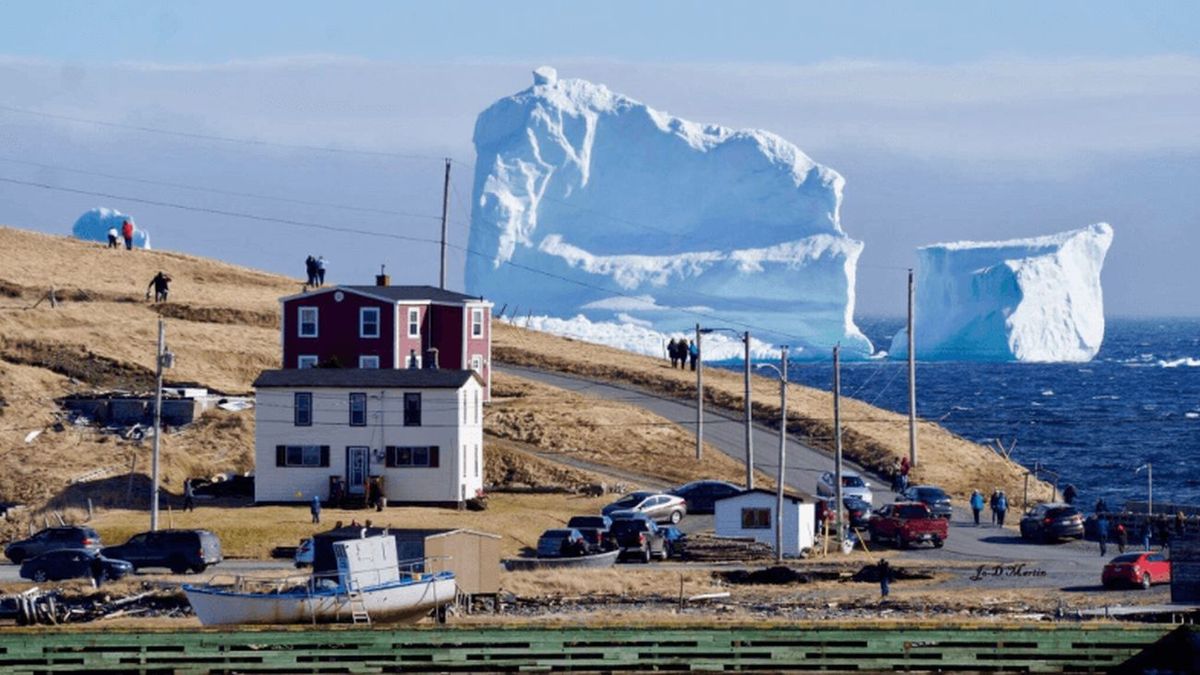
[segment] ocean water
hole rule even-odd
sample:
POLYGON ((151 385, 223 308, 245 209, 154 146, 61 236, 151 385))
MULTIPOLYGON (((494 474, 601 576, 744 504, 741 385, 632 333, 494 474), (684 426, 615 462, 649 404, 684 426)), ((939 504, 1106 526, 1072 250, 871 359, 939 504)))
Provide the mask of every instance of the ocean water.
MULTIPOLYGON (((963 437, 988 445, 1000 438, 1006 446, 1017 443, 1011 457, 1031 469, 1035 464, 1058 474, 1060 487, 1074 483, 1081 503, 1089 507, 1101 496, 1113 507, 1129 499, 1146 500, 1148 490, 1147 472, 1135 473, 1139 466, 1152 463, 1154 502, 1200 503, 1200 319, 1109 319, 1102 349, 1093 362, 1082 364, 917 363, 918 416, 938 422, 963 437)), ((842 393, 899 412, 907 412, 907 364, 885 360, 842 364, 842 393)), ((832 389, 831 363, 796 362, 789 365, 789 378, 811 386, 832 389)), ((858 324, 877 346, 887 346, 904 321, 892 319, 866 319, 858 324)))

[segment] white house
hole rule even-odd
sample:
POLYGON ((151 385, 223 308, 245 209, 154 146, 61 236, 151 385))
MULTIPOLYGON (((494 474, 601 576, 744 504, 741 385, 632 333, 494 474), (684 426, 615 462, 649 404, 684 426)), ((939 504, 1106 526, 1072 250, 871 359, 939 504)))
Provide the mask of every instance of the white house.
POLYGON ((482 424, 483 384, 478 374, 470 370, 409 369, 306 368, 263 371, 254 383, 256 398, 255 500, 260 503, 309 502, 315 496, 328 500, 333 483, 344 485, 347 495, 363 495, 370 477, 383 477, 382 493, 390 504, 430 504, 457 505, 475 496, 483 484, 482 424))
MULTIPOLYGON (((776 493, 767 490, 753 489, 719 500, 715 504, 714 522, 716 535, 723 537, 751 538, 774 547, 775 543, 775 514, 777 499, 776 493)), ((815 504, 804 503, 802 499, 785 494, 783 516, 783 556, 788 557, 798 557, 803 549, 813 547, 815 539, 815 504)))

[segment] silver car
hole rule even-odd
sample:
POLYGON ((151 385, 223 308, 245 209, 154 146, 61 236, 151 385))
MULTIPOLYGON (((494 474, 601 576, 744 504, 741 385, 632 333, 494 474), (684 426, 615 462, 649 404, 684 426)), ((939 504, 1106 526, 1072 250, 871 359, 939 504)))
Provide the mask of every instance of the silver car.
POLYGON ((672 523, 678 523, 687 513, 686 501, 680 497, 672 495, 645 491, 637 491, 629 494, 602 509, 603 514, 614 518, 623 513, 643 514, 654 521, 661 522, 668 521, 672 523))
MULTIPOLYGON (((842 470, 842 489, 843 499, 848 496, 855 497, 864 501, 869 504, 873 503, 873 494, 870 488, 870 483, 864 480, 861 475, 854 471, 842 470)), ((818 478, 816 487, 818 496, 825 497, 835 496, 835 476, 833 472, 825 472, 818 478)))

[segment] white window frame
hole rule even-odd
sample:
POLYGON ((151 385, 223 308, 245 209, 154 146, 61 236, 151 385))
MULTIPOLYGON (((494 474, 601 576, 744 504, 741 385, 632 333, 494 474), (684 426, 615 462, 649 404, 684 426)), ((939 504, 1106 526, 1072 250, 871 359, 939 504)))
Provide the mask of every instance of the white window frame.
POLYGON ((380 369, 380 357, 377 355, 359 355, 358 367, 361 369, 380 369), (374 365, 367 365, 371 363, 374 365))
POLYGON ((314 306, 299 306, 297 316, 297 336, 301 338, 319 338, 319 308, 314 306), (305 324, 304 315, 307 310, 311 310, 312 314, 312 324, 313 332, 310 334, 305 334, 304 329, 305 324))
POLYGON ((479 338, 483 337, 483 308, 471 308, 471 334, 472 338, 479 338))
POLYGON ((365 339, 379 338, 381 334, 381 313, 379 307, 361 307, 359 311, 359 337, 365 339), (367 334, 365 330, 366 324, 365 320, 368 315, 374 313, 374 334, 367 334))
POLYGON ((305 354, 297 356, 297 368, 300 369, 317 367, 319 360, 318 355, 305 354))
POLYGON ((409 307, 407 310, 407 337, 412 338, 420 338, 420 309, 416 307, 409 307))

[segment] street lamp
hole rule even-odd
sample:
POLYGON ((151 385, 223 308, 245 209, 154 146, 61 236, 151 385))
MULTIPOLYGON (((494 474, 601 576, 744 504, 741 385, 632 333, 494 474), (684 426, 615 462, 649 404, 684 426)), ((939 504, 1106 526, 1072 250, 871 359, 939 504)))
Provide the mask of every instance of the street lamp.
MULTIPOLYGON (((745 450, 746 489, 749 490, 754 488, 753 469, 751 381, 750 335, 749 331, 737 331, 731 328, 721 327, 714 328, 698 328, 697 344, 699 348, 699 335, 720 331, 724 331, 739 336, 744 345, 744 400, 745 450)), ((700 384, 698 363, 698 390, 700 384)), ((699 444, 697 450, 699 458, 699 444)), ((702 390, 699 397, 702 398, 702 390)), ((702 424, 702 418, 699 423, 702 424)))
POLYGON ((1142 468, 1147 470, 1148 489, 1148 516, 1153 517, 1153 497, 1152 474, 1152 464, 1148 462, 1135 470, 1135 475, 1141 472, 1142 468))
POLYGON ((781 348, 781 367, 777 367, 771 364, 756 364, 760 368, 769 368, 777 374, 780 380, 780 407, 781 411, 780 426, 780 444, 779 448, 775 529, 775 540, 776 558, 779 563, 783 561, 783 517, 785 462, 787 425, 787 360, 788 346, 784 344, 781 348))

